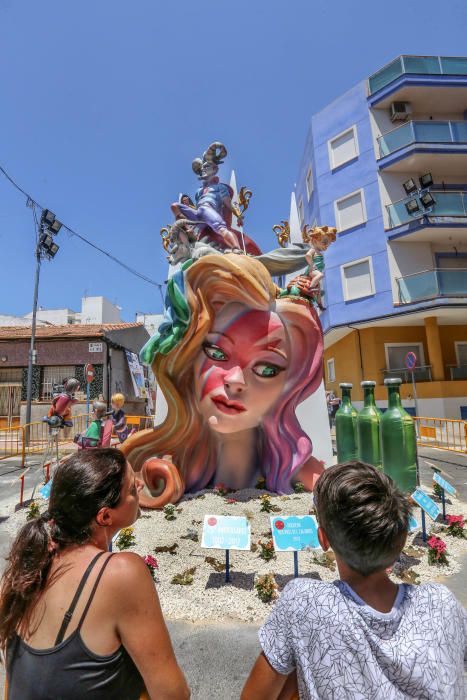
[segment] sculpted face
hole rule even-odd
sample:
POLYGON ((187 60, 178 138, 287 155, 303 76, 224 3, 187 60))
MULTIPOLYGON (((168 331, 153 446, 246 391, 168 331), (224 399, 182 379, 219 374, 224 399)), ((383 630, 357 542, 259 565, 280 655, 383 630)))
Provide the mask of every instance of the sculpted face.
POLYGON ((271 411, 284 389, 287 365, 286 338, 284 327, 278 315, 272 312, 252 310, 241 304, 233 303, 225 306, 216 317, 214 324, 204 343, 203 347, 195 361, 194 371, 196 396, 200 412, 213 430, 220 433, 232 433, 253 428, 259 425, 264 415, 271 411))

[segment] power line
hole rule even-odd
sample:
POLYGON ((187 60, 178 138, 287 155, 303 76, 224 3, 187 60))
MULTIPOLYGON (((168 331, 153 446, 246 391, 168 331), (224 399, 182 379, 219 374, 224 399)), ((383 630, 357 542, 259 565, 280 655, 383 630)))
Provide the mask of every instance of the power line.
MULTIPOLYGON (((101 253, 133 275, 150 284, 157 287, 161 290, 165 283, 163 284, 155 281, 134 269, 107 251, 97 245, 67 225, 62 222, 62 228, 88 245, 101 253)), ((30 202, 34 206, 36 206, 42 210, 45 208, 26 192, 8 173, 0 164, 0 171, 5 177, 27 200, 27 206, 30 202)))

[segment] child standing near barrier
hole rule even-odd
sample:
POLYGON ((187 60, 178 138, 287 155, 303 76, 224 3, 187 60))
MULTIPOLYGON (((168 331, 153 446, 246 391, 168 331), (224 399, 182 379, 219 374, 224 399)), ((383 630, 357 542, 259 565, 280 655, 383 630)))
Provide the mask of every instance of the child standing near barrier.
POLYGON ((126 416, 123 408, 125 401, 125 396, 120 393, 112 394, 111 400, 112 410, 112 414, 111 416, 115 431, 120 443, 122 443, 128 438, 129 430, 126 421, 126 416))
POLYGON ((354 700, 378 699, 429 698, 433 700, 459 700, 464 697, 463 672, 467 640, 467 615, 451 592, 443 585, 431 583, 422 585, 397 584, 390 580, 386 570, 399 558, 407 537, 410 503, 389 478, 372 466, 357 461, 332 466, 322 474, 315 487, 314 496, 319 526, 318 537, 324 551, 332 546, 341 579, 331 583, 307 579, 296 579, 287 585, 269 618, 259 632, 262 650, 243 691, 242 700, 271 700, 297 698, 297 689, 301 700, 347 698, 354 700))

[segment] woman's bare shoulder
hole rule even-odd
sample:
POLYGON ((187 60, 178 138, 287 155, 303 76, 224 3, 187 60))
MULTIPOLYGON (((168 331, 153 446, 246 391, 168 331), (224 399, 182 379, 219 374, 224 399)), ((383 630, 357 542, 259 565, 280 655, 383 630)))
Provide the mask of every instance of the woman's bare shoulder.
POLYGON ((133 552, 121 552, 117 553, 113 553, 108 564, 105 578, 108 586, 111 586, 114 590, 118 589, 128 592, 133 586, 138 585, 139 589, 146 584, 150 584, 151 588, 154 589, 153 581, 146 564, 141 556, 133 552))

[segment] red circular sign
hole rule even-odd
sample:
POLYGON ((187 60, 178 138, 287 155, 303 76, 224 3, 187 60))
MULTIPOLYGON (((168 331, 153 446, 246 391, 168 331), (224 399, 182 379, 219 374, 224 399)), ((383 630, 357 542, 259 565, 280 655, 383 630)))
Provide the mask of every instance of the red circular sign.
POLYGON ((404 360, 405 365, 407 369, 412 370, 415 368, 417 361, 417 357, 415 353, 411 351, 405 355, 404 360))
POLYGON ((213 526, 215 526, 217 523, 217 519, 214 517, 210 517, 208 520, 208 525, 213 526))
POLYGON ((87 383, 91 383, 93 380, 95 376, 95 370, 93 365, 89 363, 85 365, 85 378, 87 383))
POLYGON ((275 523, 275 525, 276 529, 281 530, 285 527, 284 522, 281 520, 277 520, 275 523))

